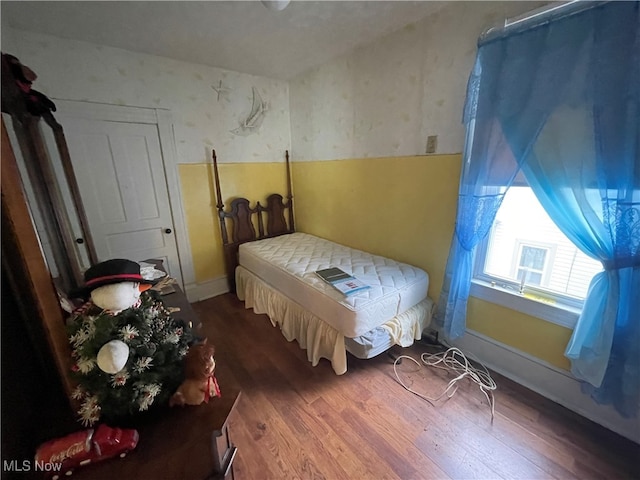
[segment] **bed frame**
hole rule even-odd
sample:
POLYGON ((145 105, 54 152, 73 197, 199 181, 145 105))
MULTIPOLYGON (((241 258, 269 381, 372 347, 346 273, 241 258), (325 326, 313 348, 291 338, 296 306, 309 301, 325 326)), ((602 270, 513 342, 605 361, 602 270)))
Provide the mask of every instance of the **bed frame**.
MULTIPOLYGON (((216 152, 213 149, 212 154, 218 215, 219 219, 228 281, 231 293, 236 293, 236 269, 239 265, 239 246, 245 243, 278 236, 295 232, 294 220, 292 186, 291 181, 289 151, 285 150, 285 162, 287 182, 287 199, 285 203, 282 195, 274 193, 267 196, 266 207, 257 201, 255 207, 251 208, 249 200, 243 197, 234 198, 230 203, 230 210, 226 212, 221 191, 216 152)), ((396 360, 396 357, 391 350, 387 350, 387 355, 400 364, 401 359, 396 360)), ((350 350, 345 347, 345 354, 350 350)), ((334 364, 330 357, 324 357, 329 359, 334 364)))
POLYGON ((293 198, 292 193, 289 154, 288 150, 285 150, 285 158, 287 182, 287 201, 283 202, 283 195, 273 193, 267 197, 266 208, 258 201, 255 207, 251 208, 249 199, 241 197, 233 199, 230 204, 230 211, 226 212, 221 191, 217 162, 216 151, 212 150, 216 195, 218 214, 221 231, 227 276, 231 293, 236 293, 235 270, 239 263, 238 254, 239 246, 244 243, 273 237, 294 232, 293 198), (228 232, 228 223, 230 223, 231 231, 231 237, 228 232), (265 228, 265 215, 266 217, 266 231, 265 228))

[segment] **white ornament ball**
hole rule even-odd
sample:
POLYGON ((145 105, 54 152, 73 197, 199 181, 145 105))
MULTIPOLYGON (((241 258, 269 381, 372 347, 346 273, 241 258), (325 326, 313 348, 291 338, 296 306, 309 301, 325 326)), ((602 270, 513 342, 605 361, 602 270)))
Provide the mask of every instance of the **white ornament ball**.
POLYGON ((112 340, 101 347, 97 356, 97 366, 103 371, 107 373, 114 374, 122 370, 126 364, 129 354, 129 347, 123 342, 119 340, 112 340))

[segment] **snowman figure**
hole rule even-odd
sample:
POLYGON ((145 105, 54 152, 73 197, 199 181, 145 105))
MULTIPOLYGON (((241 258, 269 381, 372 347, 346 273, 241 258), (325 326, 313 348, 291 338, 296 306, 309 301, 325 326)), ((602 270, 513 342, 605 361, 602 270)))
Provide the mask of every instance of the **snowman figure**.
POLYGON ((136 262, 125 259, 112 259, 97 264, 87 269, 84 275, 85 285, 77 291, 78 296, 86 297, 88 293, 93 304, 114 314, 136 305, 139 301, 141 292, 149 288, 151 282, 143 278, 140 272, 140 265, 136 262))

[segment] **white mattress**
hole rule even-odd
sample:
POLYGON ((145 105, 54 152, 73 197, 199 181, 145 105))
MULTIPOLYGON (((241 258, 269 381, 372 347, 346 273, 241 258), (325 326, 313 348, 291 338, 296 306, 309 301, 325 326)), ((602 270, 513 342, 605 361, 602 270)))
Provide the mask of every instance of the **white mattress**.
POLYGON ((239 264, 330 325, 346 337, 353 338, 364 334, 417 304, 426 298, 429 279, 426 272, 413 266, 350 248, 305 233, 294 233, 263 240, 241 244, 239 251, 239 264), (337 266, 372 287, 351 297, 346 297, 316 276, 315 270, 337 266))

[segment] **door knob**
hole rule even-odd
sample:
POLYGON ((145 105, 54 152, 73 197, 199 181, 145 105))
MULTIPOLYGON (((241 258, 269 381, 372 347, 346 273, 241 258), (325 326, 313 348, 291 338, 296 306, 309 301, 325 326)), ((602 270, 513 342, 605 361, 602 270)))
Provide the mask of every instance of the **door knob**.
POLYGON ((75 240, 77 244, 82 244, 84 243, 84 239, 82 238, 76 238, 76 240, 75 240))
POLYGON ((172 230, 170 228, 166 228, 168 229, 165 229, 165 233, 168 234, 172 233, 172 230))

